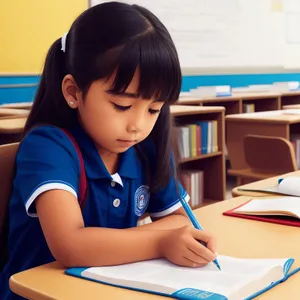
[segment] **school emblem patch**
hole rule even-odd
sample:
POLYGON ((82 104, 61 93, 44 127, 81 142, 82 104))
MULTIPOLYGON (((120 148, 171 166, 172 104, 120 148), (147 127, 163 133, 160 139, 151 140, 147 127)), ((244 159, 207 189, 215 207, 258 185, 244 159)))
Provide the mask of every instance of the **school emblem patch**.
POLYGON ((142 185, 136 190, 134 198, 135 206, 135 214, 140 217, 141 216, 144 214, 148 206, 150 197, 149 192, 149 187, 145 185, 142 185))

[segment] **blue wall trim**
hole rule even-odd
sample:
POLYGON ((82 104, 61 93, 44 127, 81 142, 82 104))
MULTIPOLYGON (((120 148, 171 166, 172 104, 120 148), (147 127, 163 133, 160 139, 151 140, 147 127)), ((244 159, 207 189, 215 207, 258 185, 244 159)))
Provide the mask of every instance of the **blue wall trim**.
POLYGON ((33 101, 35 93, 36 93, 37 87, 30 87, 10 88, 1 88, 0 86, 0 106, 1 104, 12 103, 25 102, 29 102, 33 101))
POLYGON ((33 75, 31 76, 0 76, 0 104, 11 103, 25 102, 29 102, 33 101, 35 94, 37 90, 37 86, 19 87, 7 87, 7 85, 14 84, 38 84, 40 76, 38 75, 33 75), (6 85, 6 87, 1 88, 1 85, 6 85))
POLYGON ((0 85, 5 84, 13 84, 30 83, 34 83, 38 82, 40 77, 39 75, 25 76, 1 76, 0 74, 0 85))
POLYGON ((232 87, 243 87, 254 84, 271 84, 274 82, 297 81, 300 81, 300 73, 281 73, 275 74, 248 74, 216 75, 207 75, 185 76, 183 78, 182 87, 182 91, 188 91, 193 88, 200 86, 230 85, 232 87))
MULTIPOLYGON (((300 81, 300 73, 277 73, 272 74, 235 74, 213 75, 197 75, 183 76, 182 87, 182 91, 188 91, 193 88, 200 86, 223 85, 229 85, 232 87, 242 87, 254 84, 272 84, 273 82, 292 81, 300 81)), ((0 76, 0 104, 18 102, 29 102, 33 100, 37 87, 6 88, 1 88, 1 85, 14 84, 19 84, 38 83, 40 77, 37 74, 32 76, 0 76)))

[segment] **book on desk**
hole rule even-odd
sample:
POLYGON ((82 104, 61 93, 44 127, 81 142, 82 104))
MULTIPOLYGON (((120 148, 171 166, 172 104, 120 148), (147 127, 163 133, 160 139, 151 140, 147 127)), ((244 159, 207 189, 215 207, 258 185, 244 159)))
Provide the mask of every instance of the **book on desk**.
POLYGON ((264 198, 252 199, 239 206, 222 213, 226 216, 242 218, 278 224, 283 225, 295 226, 300 227, 300 197, 295 197, 285 196, 287 197, 264 198))
POLYGON ((178 299, 187 299, 230 300, 251 299, 267 291, 278 284, 286 280, 292 275, 299 271, 298 267, 292 271, 290 270, 295 260, 291 258, 269 259, 250 259, 236 258, 219 255, 218 260, 222 270, 220 271, 214 264, 210 263, 204 267, 194 268, 182 267, 175 265, 164 259, 158 259, 115 266, 94 267, 86 268, 72 268, 65 270, 66 274, 87 280, 91 280, 96 282, 129 289, 156 294, 178 299))
POLYGON ((276 194, 292 196, 300 197, 300 177, 291 177, 293 176, 279 179, 277 184, 268 187, 256 188, 238 188, 239 191, 258 192, 269 194, 276 194))

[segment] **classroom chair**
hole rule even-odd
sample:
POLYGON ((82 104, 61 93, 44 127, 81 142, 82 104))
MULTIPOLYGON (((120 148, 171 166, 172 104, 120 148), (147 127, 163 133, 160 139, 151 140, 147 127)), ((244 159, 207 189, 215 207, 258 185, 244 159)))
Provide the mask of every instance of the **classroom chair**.
POLYGON ((286 139, 280 137, 256 135, 248 135, 244 138, 243 145, 245 158, 248 168, 236 170, 229 169, 227 174, 237 177, 237 186, 258 180, 264 179, 275 176, 298 170, 295 154, 295 151, 291 142, 286 139))
POLYGON ((24 126, 26 122, 26 117, 20 116, 3 116, 5 117, 0 117, 0 145, 1 145, 18 142, 22 139, 23 135, 24 126))
POLYGON ((13 144, 0 145, 0 180, 1 184, 0 193, 0 271, 4 264, 7 255, 6 250, 7 245, 6 244, 7 240, 7 236, 6 236, 8 228, 7 229, 8 223, 8 209, 10 196, 12 188, 12 183, 14 175, 14 171, 15 159, 18 149, 19 143, 11 143, 13 144))

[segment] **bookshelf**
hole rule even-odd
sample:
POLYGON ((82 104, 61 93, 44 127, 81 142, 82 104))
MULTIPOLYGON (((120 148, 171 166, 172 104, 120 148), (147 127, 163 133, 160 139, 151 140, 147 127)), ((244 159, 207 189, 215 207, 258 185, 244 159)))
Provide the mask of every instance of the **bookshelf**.
POLYGON ((204 98, 198 97, 184 97, 179 99, 176 104, 183 105, 190 105, 209 106, 213 106, 217 107, 222 106, 225 108, 225 113, 228 114, 233 114, 240 113, 242 109, 241 104, 242 106, 241 99, 238 95, 232 95, 234 96, 216 97, 208 97, 204 98))
POLYGON ((235 93, 231 96, 221 97, 191 97, 187 96, 185 97, 181 97, 177 102, 178 105, 188 105, 211 106, 221 106, 225 107, 225 114, 227 115, 243 113, 244 112, 243 107, 248 104, 253 104, 255 112, 278 110, 282 108, 282 106, 300 104, 300 91, 291 91, 289 92, 266 92, 256 93, 252 92, 244 93, 235 93))
POLYGON ((289 91, 291 92, 286 92, 281 94, 281 106, 291 105, 300 104, 300 91, 289 91))
MULTIPOLYGON (((255 112, 266 111, 276 110, 280 109, 280 94, 276 93, 268 92, 264 92, 266 93, 246 93, 241 95, 242 106, 244 104, 253 104, 254 106, 254 110, 255 112)), ((243 112, 242 110, 241 113, 243 112)))
POLYGON ((203 185, 204 189, 203 202, 198 205, 192 205, 193 209, 225 199, 226 187, 225 151, 225 124, 224 117, 225 111, 224 107, 210 107, 182 105, 173 105, 171 108, 171 112, 175 126, 178 128, 199 122, 212 121, 216 121, 217 131, 217 144, 218 148, 216 152, 198 155, 194 157, 184 158, 180 159, 180 169, 183 174, 187 170, 192 171, 203 171, 203 185))

